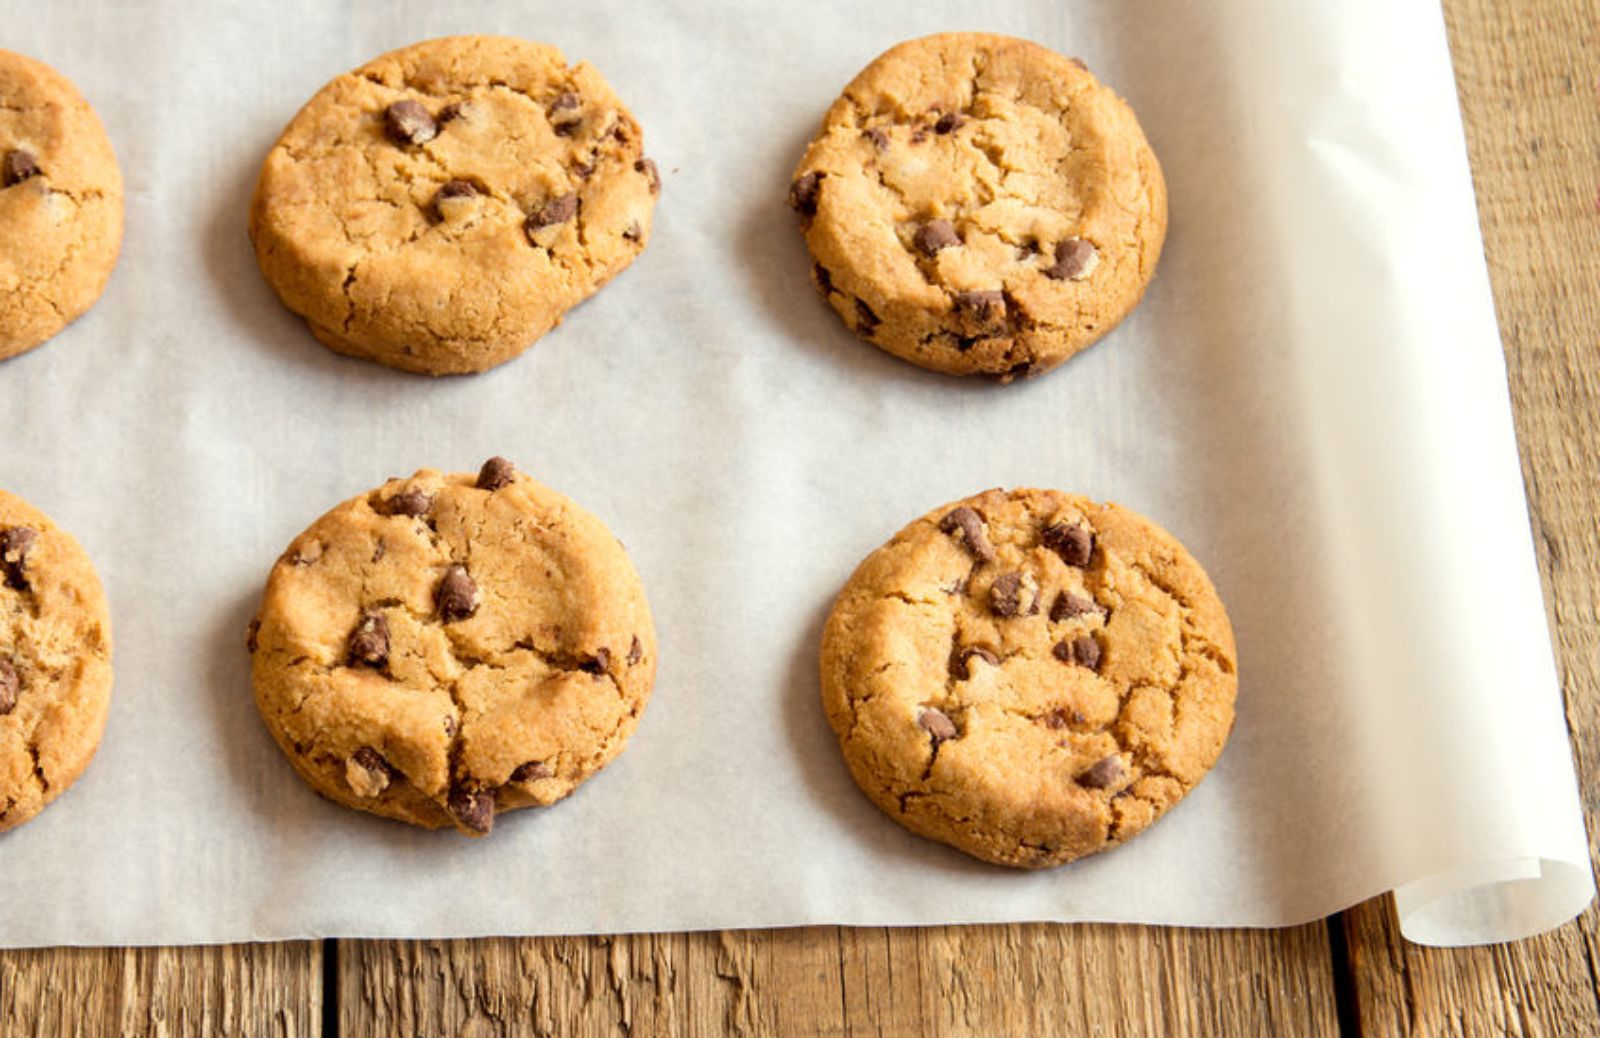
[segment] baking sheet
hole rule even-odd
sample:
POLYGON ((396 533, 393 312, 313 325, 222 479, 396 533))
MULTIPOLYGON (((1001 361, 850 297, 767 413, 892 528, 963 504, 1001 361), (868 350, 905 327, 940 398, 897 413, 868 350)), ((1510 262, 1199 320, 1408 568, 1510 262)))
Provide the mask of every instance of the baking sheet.
POLYGON ((40 817, 0 839, 0 944, 164 944, 337 935, 410 937, 1021 920, 1104 920, 1242 927, 1298 923, 1395 889, 1407 937, 1440 944, 1510 939, 1560 924, 1588 903, 1594 888, 1531 541, 1442 20, 1432 2, 1045 3, 587 3, 3 3, 6 47, 46 59, 75 80, 107 122, 128 182, 128 235, 121 264, 100 306, 46 348, 0 366, 0 481, 80 536, 107 582, 117 637, 114 709, 99 757, 80 783, 40 817), (861 557, 927 508, 989 486, 1031 483, 1117 500, 1159 519, 1205 562, 1232 612, 1242 661, 1238 727, 1213 776, 1157 827, 1125 848, 1044 874, 999 871, 904 833, 855 792, 818 706, 814 656, 830 599, 861 557), (417 466, 464 470, 499 452, 600 515, 628 545, 652 600, 662 645, 657 693, 627 754, 557 809, 508 816, 484 842, 414 830, 323 803, 292 772, 254 715, 242 636, 269 566, 292 536, 333 503, 417 466), (485 375, 434 382, 331 355, 277 304, 257 273, 243 227, 257 166, 283 124, 326 79, 392 47, 451 32, 498 32, 546 40, 599 67, 634 110, 665 179, 653 242, 637 264, 522 358, 485 375), (1168 174, 1173 224, 1160 272, 1142 308, 1107 340, 1044 379, 1004 387, 925 374, 854 340, 806 285, 808 259, 783 197, 791 167, 833 96, 864 63, 897 40, 958 27, 1014 33, 1081 57, 1134 104, 1168 174))

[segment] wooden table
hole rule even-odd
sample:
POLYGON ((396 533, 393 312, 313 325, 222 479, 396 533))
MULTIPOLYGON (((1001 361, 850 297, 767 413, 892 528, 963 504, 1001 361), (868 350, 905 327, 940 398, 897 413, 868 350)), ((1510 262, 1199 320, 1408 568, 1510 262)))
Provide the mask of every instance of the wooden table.
MULTIPOLYGON (((1600 1035, 1597 909, 1545 937, 1498 947, 1443 951, 1402 943, 1390 900, 1380 897, 1325 921, 1280 931, 1206 931, 1095 925, 1029 925, 894 929, 815 928, 784 931, 436 942, 340 941, 176 949, 47 949, 0 953, 0 1034, 491 1035, 509 1034, 850 1035, 1255 1034, 1600 1035)), ((1446 0, 1445 4, 1549 612, 1555 629, 1567 711, 1591 833, 1600 804, 1600 466, 1594 454, 1600 417, 1600 0, 1446 0)))

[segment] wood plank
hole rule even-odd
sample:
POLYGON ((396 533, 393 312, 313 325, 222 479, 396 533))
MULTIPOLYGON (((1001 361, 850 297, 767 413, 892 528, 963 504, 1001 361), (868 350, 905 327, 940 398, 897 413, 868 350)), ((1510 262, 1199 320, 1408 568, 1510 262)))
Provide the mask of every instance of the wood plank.
POLYGON ((322 998, 320 945, 314 941, 289 944, 211 946, 174 949, 51 948, 0 952, 0 1034, 57 1036, 144 1035, 248 1035, 263 1038, 307 1038, 320 1033, 322 998))
POLYGON ((1163 1034, 1337 1034, 1327 929, 1316 924, 1282 931, 1185 931, 1166 928, 1036 925, 871 929, 823 927, 769 931, 439 942, 341 942, 339 1007, 341 1036, 406 1034, 671 1035, 1139 1035, 1161 1020, 1163 1034))
MULTIPOLYGON (((1596 589, 1600 584, 1600 473, 1593 458, 1600 418, 1600 89, 1600 11, 1591 0, 1545 0, 1510 5, 1495 0, 1447 0, 1445 5, 1491 275, 1506 353, 1522 458, 1589 827, 1595 833, 1600 787, 1600 612, 1596 589)), ((1597 911, 1593 905, 1578 921, 1533 940, 1488 948, 1445 950, 1403 944, 1388 898, 1360 905, 1344 916, 1357 1017, 1365 1034, 1600 1035, 1600 990, 1596 978, 1597 911)))
POLYGON ((1576 923, 1534 940, 1474 948, 1452 949, 1427 948, 1403 942, 1389 897, 1366 903, 1345 915, 1357 1017, 1362 1035, 1412 1035, 1451 1038, 1480 1035, 1542 1036, 1561 1038, 1600 1034, 1593 976, 1588 968, 1583 929, 1576 923))

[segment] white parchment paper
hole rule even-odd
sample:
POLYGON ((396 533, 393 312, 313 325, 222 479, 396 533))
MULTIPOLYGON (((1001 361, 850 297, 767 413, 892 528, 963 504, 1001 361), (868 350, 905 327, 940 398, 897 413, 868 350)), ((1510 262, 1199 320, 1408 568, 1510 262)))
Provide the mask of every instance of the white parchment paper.
POLYGON ((40 817, 0 839, 0 945, 185 943, 332 935, 405 937, 1016 920, 1111 920, 1234 926, 1295 924, 1394 889, 1408 937, 1443 944, 1518 938, 1578 913, 1594 890, 1534 557, 1441 14, 1430 0, 1170 2, 652 3, 0 2, 5 46, 46 59, 73 78, 106 120, 128 180, 128 235, 121 264, 100 306, 46 348, 0 366, 0 484, 44 508, 87 545, 112 597, 117 685, 106 740, 85 779, 40 817), (1040 875, 994 869, 904 833, 855 791, 819 709, 814 656, 830 599, 861 557, 927 508, 993 485, 1061 487, 1134 506, 1182 537, 1213 574, 1235 621, 1242 664, 1238 727, 1213 776, 1158 826, 1126 848, 1040 875), (484 842, 415 830, 323 803, 292 773, 254 714, 242 636, 269 566, 292 536, 333 503, 415 467, 471 468, 498 452, 598 513, 631 548, 655 610, 662 646, 657 694, 627 754, 559 808, 508 816, 484 842), (258 163, 285 122, 328 78, 392 47, 451 32, 498 32, 546 40, 599 67, 638 116, 665 178, 654 240, 638 263, 521 359, 478 377, 432 381, 333 356, 278 304, 258 275, 243 228, 258 163), (1109 338, 1049 377, 1006 388, 923 373, 853 339, 807 285, 808 259, 783 197, 791 168, 830 100, 860 67, 897 40, 956 27, 1015 33, 1083 58, 1136 106, 1170 181, 1172 227, 1160 272, 1142 308, 1109 338))

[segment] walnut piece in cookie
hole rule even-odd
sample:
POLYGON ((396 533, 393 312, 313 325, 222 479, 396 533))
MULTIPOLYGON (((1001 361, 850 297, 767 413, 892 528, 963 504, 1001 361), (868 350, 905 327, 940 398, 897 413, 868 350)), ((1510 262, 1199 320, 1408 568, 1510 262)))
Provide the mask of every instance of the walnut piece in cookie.
POLYGON ((262 273, 287 307, 305 318, 317 339, 337 351, 405 370, 436 375, 482 371, 519 354, 636 259, 648 242, 660 176, 644 152, 641 128, 598 71, 586 63, 571 64, 552 46, 507 37, 463 36, 426 41, 384 55, 326 84, 290 122, 263 164, 250 212, 250 232, 262 273))
POLYGON ((940 373, 990 375, 1004 382, 1049 371, 1112 330, 1138 303, 1157 267, 1167 227, 1167 197, 1159 165, 1131 109, 1080 62, 1023 40, 983 33, 951 33, 902 42, 876 59, 854 79, 832 105, 792 176, 787 200, 799 217, 825 299, 857 334, 890 353, 940 373), (871 323, 856 319, 863 308, 876 317, 871 323))
POLYGON ((1183 546, 1154 523, 1128 510, 1053 490, 994 490, 943 506, 910 524, 861 563, 838 597, 824 630, 820 661, 823 708, 858 787, 906 829, 994 863, 1025 868, 1053 866, 1104 850, 1137 835, 1185 796, 1215 764, 1231 729, 1237 686, 1234 642, 1227 615, 1207 575, 1183 546))
POLYGON ((254 696, 264 721, 295 769, 318 793, 349 807, 431 828, 449 827, 470 836, 488 834, 499 816, 519 808, 552 805, 620 754, 650 697, 657 649, 651 617, 638 577, 619 542, 598 519, 496 456, 475 472, 448 474, 426 469, 352 498, 319 519, 292 543, 273 568, 250 639, 254 696))

